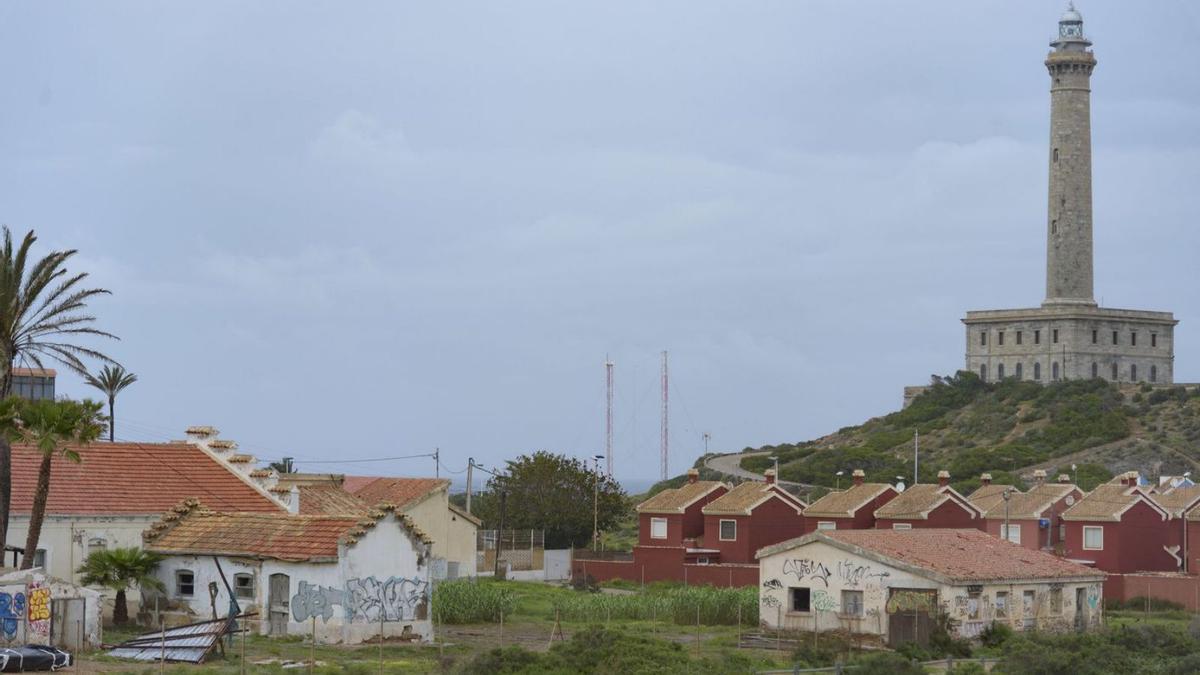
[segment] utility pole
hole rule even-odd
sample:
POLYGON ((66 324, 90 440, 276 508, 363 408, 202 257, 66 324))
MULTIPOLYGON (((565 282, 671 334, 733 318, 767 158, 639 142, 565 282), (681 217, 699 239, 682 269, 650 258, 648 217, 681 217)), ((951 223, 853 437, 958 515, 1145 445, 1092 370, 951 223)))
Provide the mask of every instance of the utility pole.
POLYGON ((440 478, 440 449, 435 447, 435 451, 433 455, 435 462, 435 477, 440 478))
POLYGON ((918 484, 919 455, 919 430, 914 429, 914 473, 913 484, 914 486, 918 484))
POLYGON ((600 459, 602 459, 601 454, 594 456, 594 467, 595 471, 594 476, 594 510, 593 535, 592 539, 593 547, 593 551, 597 551, 599 538, 598 531, 598 487, 600 474, 599 465, 600 459))
POLYGON ((466 503, 466 511, 469 515, 471 512, 471 508, 473 485, 473 457, 469 457, 468 462, 467 474, 466 503))
POLYGON ((1006 488, 1002 494, 1005 504, 1005 517, 1004 524, 1003 539, 1011 542, 1010 534, 1009 515, 1009 503, 1011 496, 1011 488, 1006 488))
POLYGON ((661 367, 661 385, 662 389, 661 398, 661 412, 660 467, 661 479, 665 481, 668 477, 669 465, 669 403, 668 352, 664 350, 661 355, 662 362, 661 367))
POLYGON ((500 579, 499 573, 500 569, 500 562, 502 547, 502 540, 506 514, 506 490, 501 483, 500 487, 499 526, 496 539, 496 550, 493 579, 500 579))
POLYGON ((607 472, 610 479, 613 474, 613 404, 614 382, 614 363, 606 356, 606 360, 605 364, 606 372, 606 428, 605 453, 607 460, 607 472))

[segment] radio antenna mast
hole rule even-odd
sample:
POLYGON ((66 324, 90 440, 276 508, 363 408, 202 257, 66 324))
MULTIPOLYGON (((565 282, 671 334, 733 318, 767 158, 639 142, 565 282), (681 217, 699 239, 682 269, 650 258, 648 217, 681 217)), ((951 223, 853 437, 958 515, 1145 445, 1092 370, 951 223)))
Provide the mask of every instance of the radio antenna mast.
POLYGON ((661 380, 662 391, 661 406, 661 479, 665 481, 668 477, 669 465, 669 415, 668 354, 666 350, 662 351, 661 380))

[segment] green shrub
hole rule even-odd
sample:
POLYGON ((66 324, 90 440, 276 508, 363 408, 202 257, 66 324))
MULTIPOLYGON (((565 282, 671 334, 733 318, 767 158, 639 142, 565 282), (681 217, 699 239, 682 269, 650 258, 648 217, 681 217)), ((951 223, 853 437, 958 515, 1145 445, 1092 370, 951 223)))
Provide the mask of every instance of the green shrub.
POLYGON ((799 646, 793 653, 793 659, 800 668, 816 668, 834 665, 840 659, 844 659, 849 654, 851 647, 849 640, 844 635, 833 633, 821 633, 816 643, 807 637, 801 640, 799 646))
POLYGON ((848 672, 858 675, 925 675, 925 669, 900 653, 881 652, 865 655, 854 661, 854 668, 848 672))
POLYGON ((981 644, 987 647, 999 647, 1013 637, 1014 633, 1013 629, 1006 623, 993 622, 984 629, 980 635, 981 644))

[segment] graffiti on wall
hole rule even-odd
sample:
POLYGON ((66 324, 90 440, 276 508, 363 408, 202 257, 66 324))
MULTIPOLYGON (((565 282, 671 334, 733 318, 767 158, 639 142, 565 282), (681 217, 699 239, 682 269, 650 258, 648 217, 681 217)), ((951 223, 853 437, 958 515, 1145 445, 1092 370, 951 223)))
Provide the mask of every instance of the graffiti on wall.
POLYGON ((1087 590, 1086 602, 1091 610, 1094 611, 1098 608, 1100 597, 1100 586, 1090 586, 1087 590))
POLYGON ((361 620, 376 622, 382 617, 386 621, 397 621, 424 618, 423 613, 429 594, 429 585, 427 581, 400 577, 391 577, 381 582, 373 576, 362 579, 351 579, 347 584, 348 603, 347 610, 348 619, 352 621, 361 620))
POLYGON ((776 597, 772 595, 763 595, 761 601, 761 605, 768 607, 777 607, 781 606, 780 600, 776 597))
POLYGON ((28 635, 30 640, 34 635, 43 636, 33 640, 36 641, 47 642, 50 634, 51 603, 51 593, 49 588, 36 583, 30 586, 27 597, 28 635))
POLYGON ((812 606, 815 611, 835 611, 839 609, 839 603, 834 597, 824 590, 818 590, 814 592, 812 599, 812 606))
POLYGON ((25 618, 26 610, 26 594, 22 590, 13 592, 0 591, 0 635, 7 640, 12 640, 17 637, 18 627, 25 618))
POLYGON ((791 559, 784 562, 783 569, 783 574, 792 574, 796 576, 798 580, 803 580, 807 577, 821 582, 828 588, 828 580, 831 574, 828 568, 822 563, 808 559, 791 559))
POLYGON ((846 559, 838 563, 836 567, 838 577, 847 585, 853 587, 857 587, 869 579, 876 578, 882 583, 883 579, 890 576, 890 572, 873 572, 871 565, 862 565, 855 561, 850 559, 846 559))
POLYGON ((320 618, 324 621, 329 621, 335 613, 334 605, 345 607, 345 591, 335 588, 310 584, 301 580, 298 585, 298 590, 291 600, 291 608, 294 619, 299 623, 314 618, 320 618))
POLYGON ((782 590, 784 587, 782 583, 777 579, 769 579, 762 584, 763 588, 770 590, 782 590))
POLYGON ((935 610, 935 594, 921 591, 895 590, 888 599, 885 609, 889 615, 899 612, 917 611, 931 613, 935 610))
POLYGON ((292 616, 298 623, 318 617, 327 623, 336 614, 348 622, 369 622, 423 619, 429 598, 429 583, 423 580, 394 577, 381 581, 372 577, 350 579, 344 589, 315 585, 300 580, 297 593, 291 599, 292 616))

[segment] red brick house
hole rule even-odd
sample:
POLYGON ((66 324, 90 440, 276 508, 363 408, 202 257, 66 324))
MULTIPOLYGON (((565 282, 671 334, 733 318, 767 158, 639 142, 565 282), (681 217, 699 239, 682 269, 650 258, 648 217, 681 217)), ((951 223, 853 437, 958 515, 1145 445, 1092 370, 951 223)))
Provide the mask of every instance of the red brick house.
POLYGON ((1003 498, 986 512, 986 532, 1033 550, 1053 550, 1064 541, 1067 526, 1061 515, 1083 498, 1082 490, 1070 483, 1068 475, 1060 475, 1057 483, 1040 482, 1044 477, 1044 471, 1041 476, 1034 475, 1039 482, 1027 492, 1011 494, 1006 504, 1003 498))
POLYGON ((1138 485, 1136 472, 1121 475, 1116 482, 1098 486, 1063 513, 1062 518, 1066 525, 1064 556, 1107 572, 1124 573, 1143 571, 1176 571, 1179 567, 1178 552, 1170 552, 1171 547, 1176 545, 1181 536, 1169 513, 1138 485))
POLYGON ((893 499, 899 494, 892 485, 885 483, 865 483, 865 473, 860 469, 855 469, 852 475, 852 484, 847 490, 831 492, 816 500, 804 510, 804 520, 806 533, 816 530, 859 529, 875 528, 875 511, 893 499))
POLYGON ((774 470, 767 470, 764 482, 750 481, 736 486, 701 509, 704 517, 704 529, 703 544, 705 548, 718 550, 719 562, 755 564, 755 554, 758 549, 804 534, 804 518, 802 514, 806 504, 776 484, 774 470))
POLYGON ((983 512, 950 486, 948 472, 940 471, 938 475, 939 484, 920 484, 912 485, 899 495, 875 511, 876 529, 910 530, 916 528, 962 528, 984 529, 983 512))
POLYGON ((635 507, 639 516, 639 541, 633 552, 635 560, 657 568, 665 564, 674 565, 683 562, 714 562, 720 553, 718 549, 700 546, 705 534, 703 508, 729 491, 729 486, 719 481, 699 481, 697 469, 689 469, 686 483, 678 488, 663 490, 635 507))

